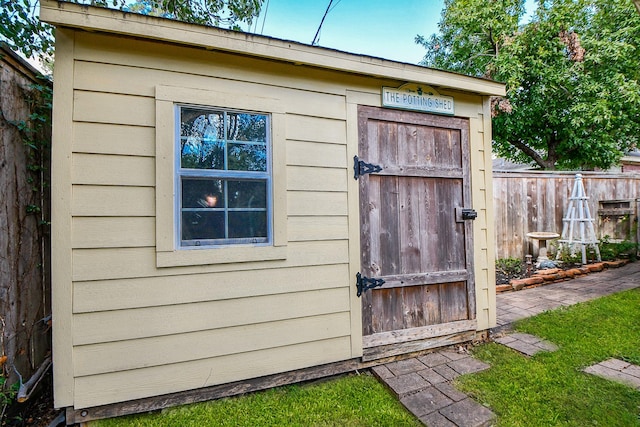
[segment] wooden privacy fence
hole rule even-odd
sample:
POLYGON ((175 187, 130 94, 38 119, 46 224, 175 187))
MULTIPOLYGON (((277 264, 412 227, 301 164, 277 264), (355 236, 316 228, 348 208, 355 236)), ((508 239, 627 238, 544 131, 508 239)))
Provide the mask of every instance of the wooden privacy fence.
MULTIPOLYGON (((529 171, 525 172, 494 172, 493 180, 496 240, 496 259, 512 257, 523 258, 527 254, 532 253, 532 240, 526 237, 527 233, 537 231, 562 232, 563 220, 573 186, 576 172, 546 172, 529 171)), ((640 174, 626 173, 580 172, 583 176, 583 180, 591 214, 595 221, 596 233, 598 237, 608 236, 636 241, 637 237, 637 224, 635 220, 637 200, 640 196, 640 174), (621 208, 628 203, 600 203, 604 201, 621 201, 629 201, 631 215, 626 214, 627 209, 621 208)))
MULTIPOLYGON (((50 196, 48 185, 50 127, 47 102, 42 96, 42 87, 48 88, 50 83, 37 77, 39 73, 2 43, 0 43, 0 356, 4 361, 0 366, 0 376, 7 379, 5 388, 23 379, 26 386, 33 384, 30 380, 39 366, 46 366, 50 349, 50 334, 48 329, 50 309, 49 238, 49 204, 50 196), (43 107, 46 112, 43 116, 38 113, 43 107)), ((17 400, 28 398, 29 391, 21 389, 17 400)))

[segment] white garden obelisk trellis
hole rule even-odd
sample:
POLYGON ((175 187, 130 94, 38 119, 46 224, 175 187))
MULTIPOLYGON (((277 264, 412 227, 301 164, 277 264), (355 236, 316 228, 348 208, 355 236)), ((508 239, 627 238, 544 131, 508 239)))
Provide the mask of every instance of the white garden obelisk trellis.
POLYGON ((594 220, 591 216, 588 204, 588 197, 586 196, 581 174, 576 174, 573 188, 565 216, 563 219, 563 230, 559 241, 560 245, 558 256, 559 256, 564 245, 566 245, 572 254, 576 253, 576 246, 580 245, 582 257, 582 265, 587 263, 586 249, 589 245, 593 247, 597 256, 597 260, 601 261, 600 253, 594 227, 594 220))

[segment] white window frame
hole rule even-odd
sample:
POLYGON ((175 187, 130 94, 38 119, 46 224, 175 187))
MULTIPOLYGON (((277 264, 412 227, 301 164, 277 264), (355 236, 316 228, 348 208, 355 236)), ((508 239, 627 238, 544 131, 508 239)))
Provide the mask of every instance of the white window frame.
POLYGON ((172 267, 284 260, 287 256, 286 152, 285 139, 285 115, 281 100, 261 97, 244 93, 232 93, 214 90, 210 87, 206 89, 189 88, 159 85, 156 90, 156 267, 172 267), (271 226, 270 242, 256 244, 227 244, 199 247, 195 251, 179 245, 179 215, 176 198, 180 196, 177 176, 176 137, 176 105, 208 106, 230 111, 250 112, 254 111, 269 115, 271 130, 270 138, 271 182, 268 198, 271 214, 270 222, 271 226))
MULTIPOLYGON (((183 250, 200 250, 206 247, 217 247, 221 245, 247 244, 258 245, 270 245, 272 241, 272 232, 273 228, 272 219, 272 200, 271 129, 271 119, 270 114, 262 112, 246 111, 219 107, 177 103, 175 107, 175 176, 176 180, 175 185, 176 190, 175 205, 176 213, 175 217, 176 221, 175 227, 176 233, 176 246, 183 250), (266 183, 266 192, 267 234, 266 238, 244 238, 240 239, 226 238, 213 243, 194 244, 190 245, 184 244, 181 237, 182 215, 182 178, 204 178, 217 179, 225 181, 236 180, 243 180, 266 183), (228 170, 229 169, 187 169, 181 167, 181 153, 180 144, 181 134, 180 130, 181 118, 180 111, 183 107, 195 109, 210 110, 226 114, 228 113, 251 114, 265 116, 267 121, 265 138, 266 150, 266 171, 262 172, 228 170)), ((225 228, 228 228, 228 220, 227 216, 230 209, 226 204, 224 208, 225 216, 225 228)))

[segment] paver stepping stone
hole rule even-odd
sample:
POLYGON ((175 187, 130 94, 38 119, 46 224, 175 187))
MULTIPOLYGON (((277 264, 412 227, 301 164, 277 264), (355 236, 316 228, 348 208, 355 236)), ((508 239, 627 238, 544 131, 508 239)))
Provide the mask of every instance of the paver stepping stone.
POLYGON ((386 366, 395 376, 399 376, 421 370, 426 367, 415 358, 410 359, 402 360, 386 364, 386 366))
POLYGON ((494 341, 520 352, 528 356, 532 356, 542 351, 554 352, 559 348, 555 344, 530 334, 518 333, 513 333, 494 339, 494 341))
POLYGON ((445 378, 450 381, 458 377, 460 374, 447 365, 440 365, 433 368, 433 370, 445 378))
POLYGON ((461 392, 456 388, 449 383, 440 383, 435 385, 436 388, 450 399, 456 402, 463 400, 468 397, 465 393, 461 392))
POLYGON ((640 366, 635 365, 613 358, 588 367, 584 369, 584 372, 598 376, 613 381, 628 385, 640 391, 640 366))
POLYGON ((422 363, 429 367, 434 367, 448 362, 451 360, 438 352, 434 352, 418 358, 422 363))
POLYGON ((400 399, 401 403, 411 412, 418 417, 431 413, 452 404, 454 402, 446 396, 444 394, 434 387, 429 387, 429 388, 407 396, 400 399))
POLYGON ((496 417, 492 411, 470 398, 468 398, 448 406, 439 411, 439 412, 456 425, 460 427, 487 427, 493 424, 496 417))
POLYGON ((419 371, 418 374, 431 384, 434 385, 445 382, 448 380, 433 370, 434 369, 424 369, 426 370, 419 371))
POLYGON ((460 374, 466 374, 478 372, 488 369, 491 366, 483 362, 474 358, 469 357, 469 358, 462 359, 448 363, 450 364, 447 365, 460 374))
POLYGON ((426 426, 431 427, 459 427, 453 423, 437 411, 419 418, 421 422, 423 422, 426 426))
POLYGON ((430 384, 422 377, 416 373, 410 373, 398 377, 388 378, 384 380, 393 391, 400 397, 402 397, 408 394, 421 390, 430 386, 430 384))

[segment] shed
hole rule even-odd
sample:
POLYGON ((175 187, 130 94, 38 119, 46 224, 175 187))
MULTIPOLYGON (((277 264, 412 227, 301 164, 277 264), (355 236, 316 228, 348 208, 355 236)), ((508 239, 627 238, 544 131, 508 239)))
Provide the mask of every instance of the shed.
POLYGON ((441 71, 272 38, 81 5, 42 0, 41 19, 56 26, 56 62, 54 75, 53 196, 53 318, 55 406, 68 408, 69 421, 81 421, 227 395, 367 367, 395 357, 470 340, 495 325, 494 234, 492 210, 490 96, 505 94, 503 84, 441 71))

